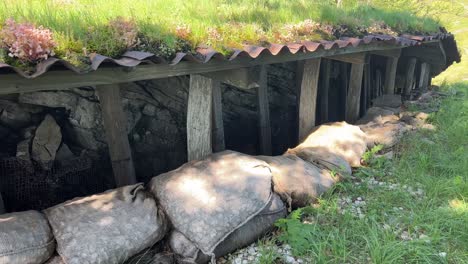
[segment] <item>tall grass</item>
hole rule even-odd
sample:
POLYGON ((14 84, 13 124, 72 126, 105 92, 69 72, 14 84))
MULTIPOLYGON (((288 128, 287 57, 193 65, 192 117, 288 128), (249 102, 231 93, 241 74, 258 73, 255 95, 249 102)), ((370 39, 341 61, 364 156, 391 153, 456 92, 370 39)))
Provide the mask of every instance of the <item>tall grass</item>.
MULTIPOLYGON (((190 34, 183 40, 191 47, 207 44, 219 50, 226 50, 246 43, 261 44, 281 41, 277 37, 283 33, 286 24, 295 24, 308 19, 336 26, 345 25, 352 32, 360 32, 375 23, 383 22, 396 32, 433 32, 438 30, 438 22, 428 17, 419 17, 409 11, 381 8, 371 5, 362 5, 355 1, 345 1, 349 3, 341 8, 336 7, 334 1, 328 0, 319 1, 299 0, 291 1, 275 0, 119 0, 4 0, 0 4, 0 24, 8 18, 13 18, 17 21, 27 21, 52 29, 57 40, 59 56, 66 56, 68 52, 82 53, 84 48, 89 52, 112 53, 112 39, 91 37, 89 31, 100 32, 112 20, 118 17, 134 20, 145 39, 149 40, 146 47, 157 45, 156 49, 168 49, 168 53, 173 53, 182 48, 177 36, 177 28, 182 26, 190 29, 190 34)), ((325 36, 318 34, 309 37, 316 40, 325 36)))

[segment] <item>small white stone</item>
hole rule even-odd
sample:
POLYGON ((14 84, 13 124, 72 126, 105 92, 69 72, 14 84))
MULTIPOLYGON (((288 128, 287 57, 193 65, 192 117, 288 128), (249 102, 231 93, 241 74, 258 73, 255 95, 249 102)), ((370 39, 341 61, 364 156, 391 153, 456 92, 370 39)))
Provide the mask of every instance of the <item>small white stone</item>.
POLYGON ((286 263, 294 263, 296 262, 294 258, 295 257, 289 256, 291 255, 287 255, 283 258, 285 258, 286 263))
POLYGON ((437 254, 439 255, 437 256, 439 256, 443 258, 444 258, 448 255, 447 254, 446 252, 441 252, 437 254))

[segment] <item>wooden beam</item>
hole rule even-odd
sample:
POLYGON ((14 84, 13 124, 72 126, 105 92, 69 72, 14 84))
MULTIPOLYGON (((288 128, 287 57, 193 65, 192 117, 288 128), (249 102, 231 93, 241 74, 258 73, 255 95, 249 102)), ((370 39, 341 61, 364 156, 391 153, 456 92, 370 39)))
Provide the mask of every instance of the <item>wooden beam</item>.
POLYGON ((225 150, 224 127, 223 121, 222 98, 220 83, 217 81, 213 81, 212 102, 212 142, 213 152, 219 152, 225 150))
POLYGON ((308 135, 315 125, 316 113, 316 107, 318 86, 319 74, 320 72, 321 58, 306 60, 303 66, 302 71, 299 92, 298 115, 299 113, 298 119, 299 123, 298 136, 299 142, 303 141, 308 135))
POLYGON ((250 89, 259 87, 260 67, 251 67, 249 68, 243 68, 221 71, 204 73, 203 75, 218 81, 240 88, 246 89, 250 89))
POLYGON ((50 71, 45 74, 33 79, 26 79, 14 73, 8 73, 0 74, 0 94, 6 94, 37 91, 44 90, 60 90, 78 87, 118 83, 132 82, 142 80, 154 79, 185 75, 196 74, 234 69, 249 67, 260 65, 302 60, 322 57, 378 50, 394 49, 394 46, 383 43, 374 43, 367 45, 361 45, 357 47, 351 47, 327 50, 323 49, 312 52, 300 52, 293 54, 286 52, 273 56, 266 54, 261 55, 254 59, 247 56, 237 58, 231 61, 225 61, 213 60, 207 63, 181 62, 175 65, 165 64, 140 65, 134 68, 122 67, 102 67, 96 71, 80 75, 69 70, 56 70, 50 71))
POLYGON ((212 135, 211 137, 212 129, 212 94, 214 85, 218 83, 209 78, 199 75, 190 75, 190 83, 188 99, 187 126, 187 152, 189 161, 195 160, 199 160, 204 158, 212 153, 212 135))
POLYGON ((339 95, 340 93, 340 107, 339 105, 340 111, 339 120, 345 120, 346 106, 347 96, 347 92, 349 83, 348 64, 346 63, 341 63, 340 66, 340 73, 341 77, 339 95))
POLYGON ((345 120, 349 123, 354 123, 359 118, 360 102, 361 91, 363 74, 364 64, 352 64, 350 78, 348 91, 347 96, 346 111, 346 115, 345 120))
POLYGON ((370 60, 371 56, 367 56, 366 61, 364 68, 363 78, 364 78, 363 84, 362 99, 360 113, 361 116, 365 115, 370 104, 371 98, 370 100, 371 80, 371 69, 370 60))
POLYGON ((321 75, 322 73, 318 94, 319 98, 319 102, 320 112, 319 110, 320 118, 320 122, 321 124, 325 123, 329 121, 329 114, 328 110, 329 106, 329 99, 330 79, 331 65, 331 61, 326 59, 324 59, 321 66, 322 70, 321 75))
POLYGON ((128 136, 126 117, 123 109, 119 85, 114 84, 112 85, 101 85, 96 87, 99 96, 102 114, 103 122, 105 130, 115 181, 117 187, 134 184, 136 183, 136 178, 135 173, 128 136))
POLYGON ((402 53, 402 56, 409 57, 415 57, 420 61, 428 63, 434 65, 446 66, 446 56, 445 51, 443 47, 440 42, 432 42, 430 43, 425 43, 425 44, 412 47, 405 48, 402 53))
POLYGON ((260 150, 262 155, 272 155, 271 132, 270 118, 269 107, 268 92, 267 73, 266 66, 262 66, 260 72, 260 85, 257 90, 258 108, 258 114, 259 118, 260 150))
POLYGON ((385 77, 384 92, 386 94, 394 94, 395 92, 395 83, 397 70, 398 62, 398 58, 389 57, 387 58, 386 69, 385 77))
POLYGON ((400 48, 396 49, 382 50, 371 51, 370 53, 373 55, 376 55, 381 56, 393 58, 399 58, 401 55, 402 49, 400 48))
POLYGON ((406 98, 407 97, 411 95, 411 91, 414 87, 415 67, 416 69, 417 59, 415 58, 410 58, 407 65, 406 73, 405 84, 403 94, 406 98))
POLYGON ((345 62, 355 64, 365 64, 366 62, 366 58, 367 54, 366 52, 363 52, 359 53, 355 53, 343 55, 338 55, 327 57, 327 59, 330 59, 345 62))
POLYGON ((422 62, 421 65, 420 73, 419 86, 418 88, 422 91, 428 90, 427 89, 429 84, 430 74, 430 66, 428 63, 424 62, 422 62))

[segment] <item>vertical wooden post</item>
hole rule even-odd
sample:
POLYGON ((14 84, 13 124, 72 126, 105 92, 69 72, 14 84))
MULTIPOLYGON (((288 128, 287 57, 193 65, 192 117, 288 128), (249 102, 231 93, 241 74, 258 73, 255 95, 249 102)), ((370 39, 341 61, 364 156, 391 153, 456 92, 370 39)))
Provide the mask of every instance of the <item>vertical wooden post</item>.
POLYGON ((427 90, 429 84, 430 74, 430 66, 428 63, 424 62, 422 62, 421 65, 420 77, 419 82, 419 90, 423 91, 427 90))
POLYGON ((369 55, 367 56, 366 57, 366 62, 364 68, 363 78, 364 78, 363 84, 362 99, 360 113, 361 116, 365 115, 370 104, 370 100, 371 78, 370 74, 371 74, 370 58, 371 56, 369 55))
POLYGON ((261 66, 260 75, 259 86, 257 90, 258 107, 260 143, 260 150, 262 155, 272 155, 271 134, 270 118, 269 107, 268 93, 267 89, 268 87, 267 80, 267 74, 266 65, 261 66))
POLYGON ((384 91, 385 94, 394 94, 395 92, 395 84, 397 69, 399 57, 388 57, 387 60, 386 67, 384 91))
POLYGON ((340 74, 341 78, 339 94, 340 98, 340 103, 339 110, 340 108, 339 120, 345 120, 347 94, 349 82, 348 73, 348 63, 341 62, 340 65, 340 74))
POLYGON ((318 88, 318 83, 320 70, 321 58, 306 60, 303 67, 302 76, 299 87, 298 114, 299 114, 298 119, 299 124, 298 135, 299 142, 305 139, 315 125, 316 113, 317 92, 318 88))
POLYGON ((416 58, 410 58, 407 65, 405 85, 404 89, 403 94, 405 97, 409 97, 413 88, 414 83, 415 71, 417 60, 416 58))
POLYGON ((350 78, 348 91, 347 95, 346 112, 345 118, 346 122, 350 123, 354 123, 358 119, 359 115, 360 100, 363 74, 364 64, 352 64, 350 78))
POLYGON ((221 89, 219 81, 213 81, 212 102, 212 109, 213 107, 212 114, 213 118, 212 119, 212 131, 213 135, 212 136, 213 152, 219 152, 225 150, 224 127, 223 122, 222 99, 221 89))
POLYGON ((319 94, 320 112, 319 110, 320 116, 320 123, 324 123, 328 122, 329 118, 328 107, 328 101, 330 77, 331 67, 331 61, 325 58, 322 62, 323 71, 322 72, 321 85, 320 83, 319 89, 318 96, 319 94))
POLYGON ((212 153, 212 119, 212 94, 215 81, 209 78, 199 75, 190 75, 190 83, 188 99, 187 126, 187 153, 189 161, 202 159, 212 153))
POLYGON ((0 215, 6 213, 6 212, 2 196, 1 192, 0 194, 0 215))
POLYGON ((126 117, 124 113, 120 93, 120 86, 117 84, 111 84, 109 85, 101 85, 96 87, 99 96, 104 126, 114 175, 115 181, 117 187, 128 185, 136 183, 136 179, 130 146, 128 139, 127 126, 126 117))

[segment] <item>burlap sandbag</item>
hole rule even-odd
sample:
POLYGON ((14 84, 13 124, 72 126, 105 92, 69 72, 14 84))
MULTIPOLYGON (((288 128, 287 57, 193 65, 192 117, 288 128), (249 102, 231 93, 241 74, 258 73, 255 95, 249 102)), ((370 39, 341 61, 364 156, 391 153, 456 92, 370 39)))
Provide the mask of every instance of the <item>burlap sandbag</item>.
POLYGON ((25 211, 0 215, 0 264, 39 264, 44 262, 51 257, 55 249, 55 242, 49 225, 44 215, 36 211, 25 211))
POLYGON ((214 250, 228 236, 262 211, 272 198, 271 184, 271 173, 267 163, 254 157, 231 151, 224 151, 211 155, 202 161, 192 161, 173 171, 154 177, 149 184, 149 188, 155 195, 176 229, 191 241, 206 255, 214 255, 214 250))
POLYGON ((352 169, 349 163, 343 158, 336 154, 332 153, 326 149, 322 148, 310 147, 305 148, 299 148, 289 149, 284 155, 295 155, 303 160, 315 165, 322 169, 325 169, 333 172, 336 176, 343 177, 352 174, 352 169))
POLYGON ((164 237, 167 227, 165 215, 159 210, 153 197, 149 193, 145 192, 142 183, 107 191, 103 193, 87 197, 74 199, 45 210, 46 215, 50 223, 57 242, 57 251, 67 264, 77 264, 92 263, 109 264, 122 263, 128 258, 146 248, 151 246, 164 237))
POLYGON ((60 256, 56 254, 57 255, 53 255, 49 260, 44 263, 45 264, 66 264, 60 256))
POLYGON ((344 122, 334 122, 332 123, 327 123, 316 127, 302 143, 295 148, 289 151, 291 153, 298 153, 307 148, 314 148, 316 152, 330 153, 338 156, 344 159, 353 167, 359 167, 361 158, 366 150, 366 136, 362 130, 357 126, 351 125, 344 122))
POLYGON ((285 154, 287 155, 273 157, 267 156, 259 156, 258 158, 267 162, 270 166, 272 172, 274 188, 274 192, 280 195, 280 196, 288 205, 289 209, 293 209, 309 205, 316 200, 316 198, 333 186, 339 177, 333 178, 329 171, 318 167, 311 163, 307 162, 296 156, 285 154))
MULTIPOLYGON (((241 227, 229 235, 223 242, 218 245, 214 251, 216 258, 224 256, 240 248, 242 248, 253 243, 272 229, 274 224, 277 220, 286 216, 287 212, 286 208, 277 194, 273 194, 273 198, 265 209, 241 227)), ((177 254, 179 263, 195 263, 200 264, 210 262, 211 256, 203 254, 194 244, 181 233, 176 230, 174 230, 169 237, 169 244, 174 253, 177 254)))

